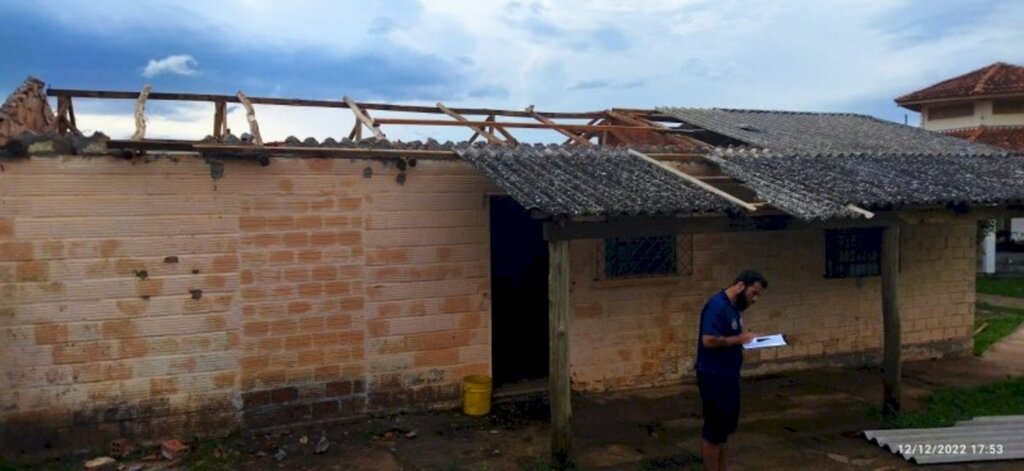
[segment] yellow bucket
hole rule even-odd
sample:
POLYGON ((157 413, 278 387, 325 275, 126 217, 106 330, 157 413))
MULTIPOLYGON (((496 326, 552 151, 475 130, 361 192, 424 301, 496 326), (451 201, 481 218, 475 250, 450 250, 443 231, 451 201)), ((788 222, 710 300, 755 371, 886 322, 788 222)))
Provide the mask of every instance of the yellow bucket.
POLYGON ((465 414, 472 416, 482 416, 488 414, 490 409, 492 386, 492 382, 490 377, 485 375, 469 375, 464 378, 463 385, 463 410, 465 414))

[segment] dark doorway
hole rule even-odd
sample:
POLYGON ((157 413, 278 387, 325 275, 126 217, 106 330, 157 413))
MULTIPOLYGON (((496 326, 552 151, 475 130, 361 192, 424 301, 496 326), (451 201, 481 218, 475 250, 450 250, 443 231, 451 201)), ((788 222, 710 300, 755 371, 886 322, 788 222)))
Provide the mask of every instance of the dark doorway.
POLYGON ((490 198, 492 306, 492 364, 495 387, 532 381, 548 377, 548 249, 543 237, 543 223, 532 218, 529 212, 511 198, 503 196, 495 196, 490 198))

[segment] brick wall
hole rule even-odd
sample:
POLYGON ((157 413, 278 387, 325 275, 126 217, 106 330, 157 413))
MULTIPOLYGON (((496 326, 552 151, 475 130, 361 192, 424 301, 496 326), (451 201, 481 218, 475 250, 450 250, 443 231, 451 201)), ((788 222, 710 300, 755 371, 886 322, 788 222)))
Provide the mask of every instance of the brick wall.
POLYGON ((156 158, 132 161, 109 157, 37 157, 3 162, 0 185, 0 360, 5 366, 0 396, 5 447, 25 450, 97 446, 118 435, 155 439, 180 431, 221 432, 239 424, 257 427, 304 421, 360 416, 369 412, 451 404, 459 399, 461 377, 475 373, 489 374, 488 248, 486 194, 495 192, 486 179, 458 163, 425 162, 400 170, 395 162, 336 159, 277 159, 267 168, 250 162, 227 161, 225 178, 213 180, 209 165, 194 157, 156 158))
POLYGON ((4 366, 0 396, 4 426, 2 439, 6 446, 34 450, 50 447, 105 445, 108 436, 159 436, 173 430, 225 429, 234 423, 233 398, 237 390, 239 331, 238 195, 218 190, 205 166, 164 160, 144 164, 109 158, 54 157, 4 161, 0 179, 0 361, 4 366))
MULTIPOLYGON (((203 160, 186 156, 139 159, 40 157, 4 161, 0 177, 0 361, 5 367, 0 390, 3 447, 22 450, 98 446, 121 434, 140 440, 219 433, 236 426, 259 427, 350 417, 422 407, 446 407, 457 403, 464 374, 490 374, 489 246, 487 196, 499 190, 462 163, 426 161, 407 167, 391 162, 341 159, 274 159, 268 168, 246 161, 226 161, 224 177, 215 181, 203 160)), ((572 368, 575 388, 593 390, 679 382, 690 371, 698 316, 703 301, 743 267, 761 268, 772 281, 767 297, 746 316, 751 329, 790 333, 794 345, 749 360, 761 372, 830 361, 862 363, 875 357, 881 341, 878 279, 823 280, 824 246, 822 231, 694 235, 694 274, 670 280, 596 281, 596 241, 573 241, 572 368)), ((973 307, 973 227, 917 226, 904 232, 903 295, 904 329, 911 358, 961 352, 969 346, 973 307)))
MULTIPOLYGON (((880 277, 824 279, 825 238, 822 230, 805 231, 759 232, 693 235, 693 274, 671 278, 624 281, 597 280, 597 242, 592 240, 572 242, 574 287, 571 354, 575 388, 594 390, 636 387, 678 382, 681 375, 692 373, 700 311, 707 297, 729 284, 734 276, 747 267, 763 271, 771 286, 761 301, 744 315, 745 325, 754 332, 788 334, 791 347, 746 353, 748 374, 756 374, 828 364, 851 365, 878 363, 882 347, 880 277)), ((905 360, 965 354, 970 351, 974 316, 974 225, 970 224, 909 226, 903 230, 900 297, 905 360)))

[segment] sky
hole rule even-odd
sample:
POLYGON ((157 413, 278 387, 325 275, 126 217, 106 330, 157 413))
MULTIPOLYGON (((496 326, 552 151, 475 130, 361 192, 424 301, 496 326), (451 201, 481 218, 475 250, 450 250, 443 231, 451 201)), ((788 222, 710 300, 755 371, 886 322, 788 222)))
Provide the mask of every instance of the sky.
MULTIPOLYGON (((520 0, 264 1, 25 1, 0 0, 0 37, 4 59, 0 69, 0 92, 10 93, 30 74, 56 88, 138 90, 151 83, 154 91, 214 93, 321 99, 353 98, 361 101, 519 109, 535 104, 537 110, 592 111, 615 107, 683 106, 857 112, 916 125, 918 116, 893 104, 897 96, 998 61, 1024 64, 1024 2, 1013 0, 873 0, 741 1, 719 0, 575 0, 541 1, 520 0)), ((264 139, 346 137, 353 123, 352 113, 343 109, 316 109, 257 105, 256 113, 264 139)), ((213 104, 153 101, 147 105, 147 137, 199 139, 212 131, 213 104)), ((76 120, 84 131, 100 130, 117 139, 130 136, 134 128, 132 100, 75 100, 76 120)), ((384 131, 393 139, 466 139, 472 131, 457 128, 385 127, 384 131)), ((242 109, 231 106, 228 124, 236 134, 248 129, 242 109)))

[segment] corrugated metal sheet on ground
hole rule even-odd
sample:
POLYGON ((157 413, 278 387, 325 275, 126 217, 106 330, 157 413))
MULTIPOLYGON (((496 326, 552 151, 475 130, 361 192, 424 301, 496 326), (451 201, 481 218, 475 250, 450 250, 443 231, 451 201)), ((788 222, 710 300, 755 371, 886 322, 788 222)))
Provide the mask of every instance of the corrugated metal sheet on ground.
POLYGON ((863 433, 866 439, 895 454, 911 462, 918 464, 935 464, 1024 459, 1024 414, 1013 416, 992 416, 980 417, 967 421, 961 421, 950 427, 913 429, 870 430, 863 433))

